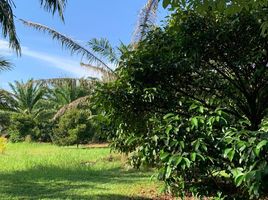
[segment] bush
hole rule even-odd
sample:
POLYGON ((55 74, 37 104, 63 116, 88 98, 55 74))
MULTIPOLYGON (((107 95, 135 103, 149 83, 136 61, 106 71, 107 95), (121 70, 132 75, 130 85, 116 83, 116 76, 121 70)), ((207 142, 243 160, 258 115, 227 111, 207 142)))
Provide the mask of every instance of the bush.
POLYGON ((12 122, 8 129, 8 132, 10 136, 10 141, 13 142, 19 142, 24 141, 26 136, 28 135, 31 136, 32 140, 37 141, 37 140, 40 136, 40 130, 38 127, 38 121, 31 115, 27 114, 15 113, 17 114, 12 114, 11 118, 11 122, 12 122))
POLYGON ((88 143, 92 138, 94 135, 94 129, 92 124, 90 120, 90 113, 84 110, 74 109, 68 111, 61 117, 53 130, 52 141, 56 144, 62 146, 68 145, 72 145, 76 144, 76 145, 88 143))
POLYGON ((10 115, 4 112, 0 112, 0 135, 3 134, 5 134, 5 132, 7 128, 10 124, 10 115))

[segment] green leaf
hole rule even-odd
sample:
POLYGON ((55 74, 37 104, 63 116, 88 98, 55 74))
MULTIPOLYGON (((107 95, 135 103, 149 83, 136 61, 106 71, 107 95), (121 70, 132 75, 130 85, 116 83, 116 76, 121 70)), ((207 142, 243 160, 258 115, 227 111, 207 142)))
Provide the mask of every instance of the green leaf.
POLYGON ((169 153, 165 152, 161 152, 160 155, 160 159, 162 160, 166 160, 166 158, 167 158, 171 155, 169 153))
POLYGON ((200 144, 200 142, 198 138, 197 140, 196 140, 193 142, 192 143, 193 147, 194 145, 194 150, 197 151, 198 151, 200 144))
POLYGON ((240 174, 236 176, 234 180, 235 184, 237 187, 241 185, 244 179, 244 174, 240 174))
POLYGON ((164 9, 168 7, 171 2, 171 0, 163 0, 163 7, 164 9))
POLYGON ((204 113, 204 107, 202 106, 199 107, 199 112, 202 113, 204 113))
POLYGON ((172 129, 173 128, 172 125, 168 125, 168 126, 165 131, 165 132, 168 136, 169 133, 172 129))
POLYGON ((165 119, 175 116, 174 115, 173 113, 169 113, 167 114, 162 118, 165 119))
POLYGON ((259 142, 256 148, 260 149, 268 143, 268 141, 266 140, 261 140, 263 141, 259 142))
POLYGON ((182 160, 182 156, 178 155, 174 158, 174 165, 176 166, 180 164, 182 160))
POLYGON ((169 166, 168 165, 166 170, 165 177, 168 178, 169 178, 171 174, 172 170, 173 169, 169 166))
POLYGON ((202 155, 198 153, 195 155, 199 157, 204 161, 205 161, 204 155, 203 157, 202 155))
POLYGON ((189 168, 191 163, 191 161, 187 158, 183 158, 187 167, 189 168))
POLYGON ((262 140, 262 141, 258 143, 258 144, 254 150, 254 153, 257 155, 255 156, 259 156, 260 150, 261 150, 263 146, 267 145, 268 141, 266 140, 262 140))
POLYGON ((194 117, 191 119, 191 123, 194 127, 198 128, 198 121, 196 117, 194 117))
POLYGON ((196 153, 194 152, 193 154, 192 152, 190 156, 192 161, 195 161, 196 159, 196 153))
POLYGON ((229 160, 232 161, 235 153, 235 150, 232 148, 227 148, 229 149, 225 149, 224 154, 225 159, 227 156, 229 160))

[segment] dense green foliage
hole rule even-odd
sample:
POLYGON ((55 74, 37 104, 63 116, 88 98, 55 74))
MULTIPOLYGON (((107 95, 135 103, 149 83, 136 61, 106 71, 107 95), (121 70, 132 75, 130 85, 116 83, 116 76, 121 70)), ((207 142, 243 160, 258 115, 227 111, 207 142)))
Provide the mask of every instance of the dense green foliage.
POLYGON ((59 145, 68 145, 86 143, 92 140, 99 142, 100 141, 106 141, 105 138, 101 134, 101 130, 96 128, 96 124, 93 117, 89 104, 87 100, 90 96, 93 90, 96 81, 85 79, 56 79, 54 80, 41 80, 37 81, 31 80, 25 83, 21 82, 15 82, 15 84, 10 84, 12 91, 5 93, 6 104, 5 109, 2 109, 0 113, 2 117, 0 122, 1 126, 1 136, 10 137, 10 141, 15 142, 26 141, 36 141, 47 142, 52 141, 59 145))
POLYGON ((85 110, 72 109, 72 110, 67 111, 59 120, 59 121, 53 131, 52 140, 54 143, 63 146, 72 145, 77 144, 77 146, 80 144, 86 144, 92 139, 95 132, 93 125, 90 120, 91 113, 89 111, 85 110))
POLYGON ((144 164, 157 166, 160 171, 159 177, 165 181, 169 189, 176 194, 183 195, 192 191, 209 195, 217 190, 225 193, 230 198, 235 196, 244 198, 255 197, 265 193, 265 183, 267 179, 267 135, 264 131, 260 131, 262 121, 267 115, 268 80, 267 71, 267 41, 260 33, 262 13, 251 13, 244 11, 239 14, 230 16, 206 14, 202 16, 194 12, 173 15, 166 27, 157 29, 149 33, 147 37, 139 43, 137 48, 124 54, 117 72, 119 77, 116 81, 102 85, 96 94, 96 102, 104 111, 115 129, 110 135, 113 142, 112 146, 119 151, 132 154, 132 162, 137 166, 144 164), (209 187, 211 181, 215 186, 209 187))

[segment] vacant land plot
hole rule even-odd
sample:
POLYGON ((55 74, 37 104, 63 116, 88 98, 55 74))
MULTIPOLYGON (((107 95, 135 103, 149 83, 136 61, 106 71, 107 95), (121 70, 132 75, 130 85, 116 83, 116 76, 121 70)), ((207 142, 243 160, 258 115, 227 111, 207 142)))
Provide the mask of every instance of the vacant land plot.
POLYGON ((153 171, 139 171, 131 169, 127 170, 125 166, 125 160, 121 155, 110 153, 110 148, 93 148, 77 149, 74 147, 59 147, 48 144, 35 144, 20 143, 16 144, 9 144, 5 154, 0 155, 0 199, 94 199, 114 199, 118 200, 123 199, 150 199, 158 189, 161 184, 149 179, 153 175, 153 171))

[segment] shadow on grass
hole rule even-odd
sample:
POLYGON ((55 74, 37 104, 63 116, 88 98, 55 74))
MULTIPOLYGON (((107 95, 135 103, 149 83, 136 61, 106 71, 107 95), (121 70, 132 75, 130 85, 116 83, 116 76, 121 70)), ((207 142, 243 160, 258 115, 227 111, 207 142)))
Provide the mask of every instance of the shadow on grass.
POLYGON ((15 171, 11 173, 0 173, 0 200, 2 196, 9 199, 63 199, 102 199, 106 200, 137 199, 145 200, 150 198, 144 198, 136 196, 126 196, 118 194, 114 190, 118 186, 126 189, 139 181, 143 178, 145 178, 144 174, 136 171, 123 171, 119 168, 105 169, 100 170, 80 167, 73 169, 63 168, 55 166, 35 166, 37 167, 22 171, 15 171))

